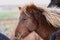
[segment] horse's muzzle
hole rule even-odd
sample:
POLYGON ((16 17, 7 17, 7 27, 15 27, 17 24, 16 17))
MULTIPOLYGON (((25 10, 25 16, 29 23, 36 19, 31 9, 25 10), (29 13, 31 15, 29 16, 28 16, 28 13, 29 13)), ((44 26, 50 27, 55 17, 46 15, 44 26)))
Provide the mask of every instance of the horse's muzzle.
POLYGON ((18 32, 16 35, 15 33, 15 40, 22 40, 23 39, 22 36, 22 34, 21 36, 18 32))

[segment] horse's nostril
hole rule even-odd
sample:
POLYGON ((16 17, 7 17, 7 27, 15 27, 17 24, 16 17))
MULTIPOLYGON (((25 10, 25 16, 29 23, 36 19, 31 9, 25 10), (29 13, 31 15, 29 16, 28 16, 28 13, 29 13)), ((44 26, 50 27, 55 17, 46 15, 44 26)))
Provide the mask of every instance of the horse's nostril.
POLYGON ((21 40, 22 39, 22 35, 21 35, 18 33, 16 34, 15 35, 16 40, 21 40))
POLYGON ((15 34, 15 37, 17 37, 17 34, 15 34))

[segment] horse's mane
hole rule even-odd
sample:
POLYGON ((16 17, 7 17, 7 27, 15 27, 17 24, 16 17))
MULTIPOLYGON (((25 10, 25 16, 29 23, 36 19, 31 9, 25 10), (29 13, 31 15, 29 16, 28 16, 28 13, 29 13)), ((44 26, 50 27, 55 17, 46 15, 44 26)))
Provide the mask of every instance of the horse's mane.
POLYGON ((43 12, 43 16, 44 14, 46 18, 48 22, 49 22, 55 27, 59 28, 60 26, 60 9, 58 8, 44 8, 42 9, 46 11, 43 12))
MULTIPOLYGON (((60 9, 55 7, 56 8, 51 8, 43 7, 39 6, 38 8, 42 11, 44 12, 42 12, 44 16, 45 16, 47 21, 49 22, 47 23, 51 23, 53 26, 58 28, 59 26, 60 28, 60 9)), ((26 6, 23 7, 25 8, 26 6)), ((24 10, 26 9, 23 9, 23 11, 24 10)), ((34 4, 33 3, 33 5, 34 5, 34 4)), ((30 5, 29 4, 29 6, 30 6, 30 5)), ((36 5, 36 7, 37 7, 37 6, 36 5)))

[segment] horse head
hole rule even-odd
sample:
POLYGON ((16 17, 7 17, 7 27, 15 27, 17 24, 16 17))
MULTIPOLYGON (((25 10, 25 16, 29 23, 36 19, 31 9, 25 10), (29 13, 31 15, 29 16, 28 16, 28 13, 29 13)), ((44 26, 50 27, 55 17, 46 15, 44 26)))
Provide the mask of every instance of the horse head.
POLYGON ((24 7, 23 8, 19 7, 19 10, 21 10, 19 21, 18 25, 15 32, 15 35, 17 38, 18 36, 20 40, 20 37, 24 38, 26 36, 31 32, 37 29, 38 24, 37 20, 38 21, 37 19, 41 18, 38 16, 42 14, 39 14, 43 12, 41 11, 45 11, 41 9, 40 11, 39 8, 37 8, 33 3, 32 5, 28 5, 24 7))

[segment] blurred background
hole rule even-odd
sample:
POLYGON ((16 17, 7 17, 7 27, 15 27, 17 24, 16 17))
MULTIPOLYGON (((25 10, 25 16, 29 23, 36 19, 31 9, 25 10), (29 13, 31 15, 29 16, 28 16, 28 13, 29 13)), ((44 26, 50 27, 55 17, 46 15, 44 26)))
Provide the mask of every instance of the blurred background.
POLYGON ((18 11, 18 6, 16 5, 0 5, 0 33, 2 33, 10 38, 14 35, 14 31, 17 25, 19 16, 20 15, 18 11))
POLYGON ((19 17, 20 15, 18 8, 20 6, 25 6, 23 5, 34 3, 39 6, 43 6, 47 7, 49 5, 50 1, 51 0, 0 0, 0 33, 2 33, 10 38, 13 37, 10 35, 14 35, 14 31, 17 26, 19 17))

